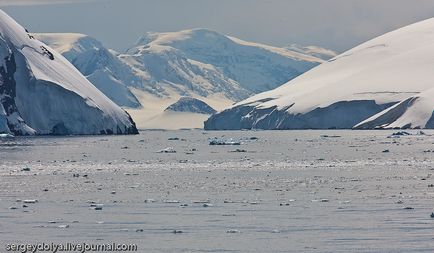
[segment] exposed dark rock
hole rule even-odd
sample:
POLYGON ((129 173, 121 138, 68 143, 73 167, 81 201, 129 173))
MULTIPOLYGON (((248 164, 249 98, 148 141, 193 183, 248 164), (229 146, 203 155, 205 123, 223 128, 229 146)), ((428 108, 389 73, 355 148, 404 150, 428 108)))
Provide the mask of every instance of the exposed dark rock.
POLYGON ((164 110, 166 111, 187 112, 197 113, 202 114, 213 114, 217 111, 204 102, 198 99, 189 97, 181 97, 177 102, 171 105, 164 110))
POLYGON ((11 132, 15 135, 25 135, 26 133, 22 132, 20 124, 26 124, 21 120, 21 116, 18 110, 17 106, 15 102, 16 96, 16 82, 14 76, 16 69, 15 55, 11 51, 10 55, 6 56, 4 60, 6 66, 0 66, 0 102, 5 110, 7 118, 7 124, 11 132), (13 123, 8 117, 14 114, 16 120, 13 123))

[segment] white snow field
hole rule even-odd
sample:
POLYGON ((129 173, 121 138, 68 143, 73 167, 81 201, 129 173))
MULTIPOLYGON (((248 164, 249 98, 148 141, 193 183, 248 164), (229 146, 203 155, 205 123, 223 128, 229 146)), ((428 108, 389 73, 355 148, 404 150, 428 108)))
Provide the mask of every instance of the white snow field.
MULTIPOLYGON (((170 77, 154 64, 158 62, 178 66, 175 70, 181 71, 189 64, 180 64, 186 61, 190 64, 197 65, 198 68, 213 69, 225 77, 234 81, 242 88, 250 92, 256 93, 272 89, 281 85, 324 61, 317 57, 283 48, 279 48, 251 42, 247 42, 236 38, 223 35, 209 29, 194 29, 165 33, 148 33, 141 37, 133 48, 128 50, 128 55, 133 55, 135 60, 142 63, 145 71, 149 71, 156 80, 170 77)), ((185 75, 176 75, 177 79, 189 75, 187 71, 185 75)), ((211 87, 217 86, 216 82, 211 82, 211 87)), ((168 79, 167 81, 178 83, 174 80, 168 79)), ((233 94, 237 100, 241 97, 233 94)))
MULTIPOLYGON (((307 129, 350 128, 397 103, 404 101, 434 87, 434 82, 431 68, 433 61, 431 56, 434 52, 434 19, 430 19, 397 30, 376 38, 346 52, 311 70, 274 90, 257 95, 245 100, 218 114, 211 117, 205 124, 205 129, 307 129)), ((426 123, 432 117, 432 106, 423 113, 424 119, 420 119, 421 115, 416 115, 420 110, 408 110, 404 118, 417 122, 381 122, 382 125, 387 125, 391 127, 431 127, 420 123, 426 123)), ((423 102, 416 103, 422 106, 434 98, 427 93, 423 102)), ((402 103, 399 108, 403 107, 402 103)))
POLYGON ((141 81, 134 73, 131 68, 121 61, 117 56, 117 52, 107 49, 98 41, 88 36, 81 34, 70 34, 54 33, 40 34, 32 34, 38 39, 42 41, 63 55, 67 59, 101 91, 113 101, 120 106, 127 107, 140 107, 140 103, 128 88, 128 85, 140 85, 141 81))
POLYGON ((326 131, 242 131, 208 132, 195 130, 191 131, 145 131, 133 136, 55 137, 6 138, 0 140, 0 248, 12 243, 137 243, 139 252, 218 252, 265 253, 269 252, 356 253, 434 253, 434 219, 429 216, 434 210, 434 132, 430 130, 393 133, 389 130, 379 131, 330 130, 326 131), (240 142, 239 146, 212 146, 208 143, 215 138, 240 142))
POLYGON ((396 128, 425 128, 434 129, 434 88, 415 96, 411 97, 388 109, 377 114, 354 127, 357 128, 364 129, 383 128, 381 129, 387 128, 391 129, 396 128))
POLYGON ((296 44, 292 44, 289 46, 285 48, 287 49, 305 54, 311 55, 319 58, 325 60, 329 60, 337 56, 337 53, 332 50, 323 48, 318 46, 301 46, 296 44))
POLYGON ((315 55, 332 53, 328 50, 315 47, 293 49, 278 48, 244 41, 204 29, 196 29, 169 33, 147 33, 130 49, 125 53, 120 54, 103 46, 100 42, 88 36, 80 34, 34 34, 35 37, 43 41, 62 54, 72 63, 98 88, 116 103, 127 108, 140 128, 178 129, 183 128, 203 128, 203 122, 207 117, 195 113, 185 114, 163 112, 167 107, 182 97, 190 97, 198 99, 219 110, 223 109, 256 93, 274 88, 283 84, 324 61, 315 55))
POLYGON ((0 72, 2 79, 0 86, 0 133, 12 133, 16 135, 51 134, 125 134, 137 132, 134 123, 128 114, 109 99, 89 82, 81 73, 60 54, 36 39, 4 12, 0 10, 0 50, 1 60, 0 72))

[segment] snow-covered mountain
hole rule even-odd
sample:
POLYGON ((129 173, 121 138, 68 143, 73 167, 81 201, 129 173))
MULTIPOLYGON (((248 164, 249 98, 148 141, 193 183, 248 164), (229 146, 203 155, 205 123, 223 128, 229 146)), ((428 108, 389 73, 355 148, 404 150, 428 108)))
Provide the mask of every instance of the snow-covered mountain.
MULTIPOLYGON (((277 87, 323 62, 323 60, 308 54, 289 50, 289 49, 273 47, 256 43, 248 42, 232 37, 226 36, 207 29, 194 29, 177 32, 161 33, 147 33, 137 42, 135 47, 128 50, 128 54, 133 55, 136 60, 144 65, 147 70, 151 69, 156 61, 163 63, 159 59, 163 58, 163 62, 168 62, 169 71, 183 69, 184 65, 193 64, 204 67, 209 66, 220 73, 225 77, 235 81, 245 90, 255 93, 269 90, 277 87), (178 65, 171 63, 179 61, 178 65), (175 70, 173 66, 179 66, 175 70)), ((168 74, 162 71, 155 74, 168 74)))
POLYGON ((16 135, 49 134, 130 134, 138 133, 135 124, 129 115, 109 99, 94 86, 69 62, 60 54, 36 39, 4 12, 0 10, 0 129, 1 133, 12 133, 16 135))
POLYGON ((117 57, 118 53, 112 50, 105 48, 102 43, 86 35, 81 34, 61 33, 47 33, 43 34, 31 34, 36 38, 45 43, 60 53, 66 58, 101 91, 114 102, 120 106, 131 107, 135 108, 140 107, 140 103, 132 93, 128 87, 142 86, 142 80, 138 78, 130 67, 124 63, 117 57))
MULTIPOLYGON (((429 19, 391 32, 367 42, 348 51, 311 70, 277 89, 257 95, 245 100, 218 114, 214 115, 205 122, 205 129, 305 129, 350 128, 380 112, 384 111, 383 115, 390 115, 387 122, 383 121, 386 117, 379 117, 380 121, 376 121, 370 126, 385 125, 404 127, 408 126, 407 119, 418 119, 421 107, 424 115, 430 115, 432 107, 427 106, 431 92, 418 94, 434 87, 434 77, 432 72, 434 49, 434 19, 429 19), (400 102, 404 102, 389 110, 386 109, 400 102), (400 120, 395 116, 401 114, 404 120, 400 120), (408 99, 412 97, 420 99, 408 99)), ((423 121, 417 120, 412 127, 423 126, 423 121)), ((424 117, 426 121, 430 118, 424 117)))
POLYGON ((212 65, 190 59, 185 56, 183 52, 171 47, 152 46, 153 47, 143 47, 129 50, 127 54, 121 54, 120 59, 130 66, 130 67, 142 81, 142 86, 137 88, 155 96, 170 97, 175 95, 182 96, 194 96, 207 97, 215 94, 219 94, 224 97, 233 101, 239 101, 252 95, 253 93, 243 88, 234 80, 225 76, 219 69, 212 65))
MULTIPOLYGON (((219 110, 253 95, 257 92, 276 87, 324 61, 308 53, 299 52, 242 41, 238 39, 222 35, 212 31, 203 29, 196 29, 170 33, 149 33, 142 37, 134 47, 121 54, 109 49, 104 48, 102 44, 86 35, 76 34, 35 34, 35 37, 40 39, 62 54, 86 76, 99 89, 120 106, 129 107, 128 110, 141 128, 165 128, 176 113, 165 113, 165 109, 182 97, 190 97, 199 99, 219 110)), ((189 126, 200 127, 206 118, 202 115, 197 115, 194 125, 187 121, 189 126)), ((184 127, 176 116, 176 121, 180 128, 184 127)))

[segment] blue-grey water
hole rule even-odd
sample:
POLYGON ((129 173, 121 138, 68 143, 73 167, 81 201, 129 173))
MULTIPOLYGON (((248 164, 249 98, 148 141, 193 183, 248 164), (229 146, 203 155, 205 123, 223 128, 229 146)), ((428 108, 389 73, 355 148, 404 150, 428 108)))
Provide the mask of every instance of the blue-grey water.
POLYGON ((76 242, 99 243, 136 243, 140 252, 423 252, 434 252, 434 219, 429 216, 434 210, 434 131, 410 131, 408 136, 391 136, 395 131, 253 131, 209 132, 194 130, 190 131, 145 131, 136 136, 40 137, 0 139, 0 253, 11 243, 57 243, 76 242), (208 141, 216 137, 221 141, 240 142, 239 146, 211 146, 208 141), (101 205, 103 210, 95 210, 95 205, 101 205), (161 149, 176 153, 160 153, 161 149), (24 200, 38 200, 35 204, 24 200))

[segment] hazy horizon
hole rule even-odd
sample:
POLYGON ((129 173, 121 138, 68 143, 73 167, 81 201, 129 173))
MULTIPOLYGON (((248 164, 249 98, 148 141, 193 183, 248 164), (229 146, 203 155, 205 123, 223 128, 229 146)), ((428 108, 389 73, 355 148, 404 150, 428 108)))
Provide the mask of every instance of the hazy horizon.
POLYGON ((0 7, 32 32, 74 32, 87 34, 101 41, 108 47, 122 51, 133 45, 141 35, 147 32, 166 32, 197 28, 206 28, 242 39, 281 47, 295 43, 301 45, 314 45, 332 49, 341 52, 386 32, 434 16, 434 1, 422 0, 416 3, 406 0, 363 1, 357 0, 342 1, 338 0, 322 0, 312 1, 294 0, 290 1, 284 0, 230 0, 215 1, 209 0, 148 0, 144 1, 136 0, 117 1, 113 0, 32 0, 0 0, 0 7))

